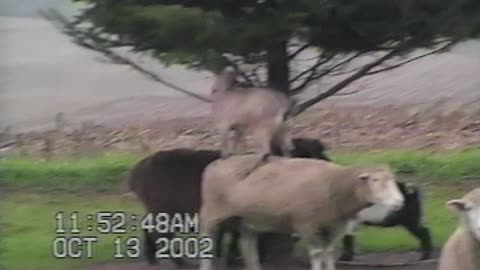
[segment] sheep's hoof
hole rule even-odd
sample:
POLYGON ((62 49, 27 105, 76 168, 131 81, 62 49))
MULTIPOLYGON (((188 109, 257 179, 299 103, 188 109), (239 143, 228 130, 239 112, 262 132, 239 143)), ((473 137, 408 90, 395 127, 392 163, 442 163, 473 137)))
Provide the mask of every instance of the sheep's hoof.
POLYGON ((243 261, 241 257, 239 256, 231 256, 226 259, 226 266, 228 267, 237 266, 241 266, 243 261))
POLYGON ((180 258, 174 258, 173 260, 177 267, 183 267, 187 266, 187 262, 184 259, 180 258))

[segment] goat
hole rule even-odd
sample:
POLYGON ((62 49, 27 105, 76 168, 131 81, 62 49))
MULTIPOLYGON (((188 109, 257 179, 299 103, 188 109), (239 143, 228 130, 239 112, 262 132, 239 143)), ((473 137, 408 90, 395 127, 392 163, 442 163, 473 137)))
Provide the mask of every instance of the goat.
POLYGON ((222 137, 221 142, 221 147, 222 157, 226 157, 238 151, 239 143, 245 148, 245 136, 247 130, 253 131, 254 136, 257 140, 258 150, 263 154, 261 159, 265 159, 271 152, 270 143, 279 144, 284 156, 289 154, 292 146, 286 138, 287 128, 285 121, 294 105, 294 102, 289 97, 282 93, 271 88, 254 87, 241 89, 234 86, 237 73, 230 67, 217 74, 211 90, 211 94, 213 102, 212 109, 213 118, 222 137))
POLYGON ((457 228, 447 241, 442 250, 439 260, 439 270, 476 270, 480 269, 480 188, 476 188, 464 196, 460 199, 451 200, 447 202, 447 207, 461 216, 460 222, 457 228))
POLYGON ((423 202, 423 197, 420 188, 411 184, 397 181, 397 185, 405 200, 404 206, 400 209, 389 214, 387 209, 380 207, 372 207, 362 210, 349 226, 346 235, 343 239, 343 251, 340 260, 347 261, 353 260, 354 256, 354 229, 359 223, 370 226, 386 227, 401 226, 405 227, 408 231, 418 239, 420 243, 422 255, 420 260, 427 260, 431 258, 432 244, 430 231, 424 223, 423 202))
MULTIPOLYGON (((154 214, 159 213, 198 213, 200 209, 202 174, 207 165, 221 157, 220 151, 214 150, 196 150, 183 148, 156 152, 138 162, 131 170, 128 182, 130 189, 141 202, 147 212, 154 214)), ((308 157, 312 156, 329 160, 323 152, 325 148, 319 140, 304 138, 293 138, 291 155, 299 157, 308 157)), ((238 254, 238 245, 239 231, 232 225, 223 227, 222 233, 218 234, 217 247, 217 257, 222 254, 221 245, 224 233, 232 233, 232 238, 230 242, 227 262, 231 264, 238 254)), ((174 237, 170 234, 161 235, 144 231, 144 248, 147 261, 151 264, 156 264, 155 256, 156 248, 155 242, 158 237, 174 237)), ((273 144, 272 155, 281 155, 281 150, 273 144)), ((179 258, 174 261, 181 266, 183 261, 179 258)))
MULTIPOLYGON (((202 197, 202 204, 200 212, 200 228, 202 237, 214 237, 223 221, 233 218, 240 219, 241 226, 242 254, 248 269, 259 270, 260 266, 257 245, 257 233, 264 231, 275 231, 285 233, 295 233, 310 243, 310 253, 311 269, 316 270, 323 269, 322 264, 326 265, 327 270, 335 270, 335 261, 333 253, 335 241, 342 236, 348 223, 361 210, 373 205, 384 205, 393 210, 399 209, 403 204, 404 199, 395 182, 395 177, 389 168, 385 166, 355 167, 345 167, 327 161, 301 158, 272 157, 262 166, 244 177, 246 171, 257 164, 258 155, 231 156, 225 159, 217 160, 208 165, 203 174, 202 197)), ((200 259, 200 270, 211 270, 213 265, 211 259, 200 259)))

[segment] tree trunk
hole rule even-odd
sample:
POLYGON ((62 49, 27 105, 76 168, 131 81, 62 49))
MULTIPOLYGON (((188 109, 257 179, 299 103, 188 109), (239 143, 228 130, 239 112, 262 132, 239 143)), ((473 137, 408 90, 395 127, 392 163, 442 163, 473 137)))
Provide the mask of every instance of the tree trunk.
MULTIPOLYGON (((270 47, 267 53, 268 81, 269 86, 278 91, 286 93, 290 90, 289 79, 289 59, 287 49, 287 42, 285 41, 270 47)), ((260 243, 264 244, 259 248, 262 250, 264 262, 268 263, 281 264, 289 260, 292 256, 294 243, 293 239, 287 235, 276 233, 267 233, 262 234, 260 243)))
POLYGON ((267 56, 268 78, 268 82, 269 86, 279 91, 286 93, 289 91, 289 60, 287 50, 287 41, 275 45, 268 49, 267 56))

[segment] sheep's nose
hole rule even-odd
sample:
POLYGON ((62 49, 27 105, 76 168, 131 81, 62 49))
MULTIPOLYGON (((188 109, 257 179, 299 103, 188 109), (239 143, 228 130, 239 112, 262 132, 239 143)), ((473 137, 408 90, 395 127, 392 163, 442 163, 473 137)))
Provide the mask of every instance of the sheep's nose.
POLYGON ((404 205, 404 199, 405 198, 401 197, 396 200, 395 201, 393 204, 393 209, 396 210, 400 210, 404 205))

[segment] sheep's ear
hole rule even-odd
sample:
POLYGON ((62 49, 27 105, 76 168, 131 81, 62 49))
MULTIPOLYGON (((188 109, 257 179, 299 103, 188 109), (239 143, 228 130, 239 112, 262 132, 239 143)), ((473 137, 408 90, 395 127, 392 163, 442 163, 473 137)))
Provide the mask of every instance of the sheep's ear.
POLYGON ((459 199, 453 199, 455 200, 451 200, 446 203, 446 206, 450 209, 457 212, 463 212, 468 210, 469 208, 468 204, 465 200, 459 199))
POLYGON ((362 173, 359 175, 359 179, 363 182, 365 182, 369 180, 370 178, 370 174, 366 173, 362 173))

